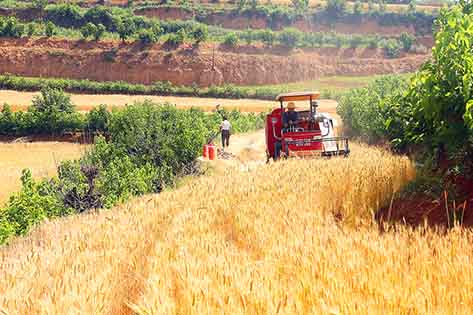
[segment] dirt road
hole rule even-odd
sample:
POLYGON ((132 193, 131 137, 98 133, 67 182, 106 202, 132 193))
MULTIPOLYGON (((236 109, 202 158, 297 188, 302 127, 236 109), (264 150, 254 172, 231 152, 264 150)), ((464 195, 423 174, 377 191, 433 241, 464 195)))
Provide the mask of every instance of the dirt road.
MULTIPOLYGON (((82 111, 87 111, 96 106, 104 104, 110 107, 118 107, 146 100, 158 103, 169 103, 174 104, 179 108, 184 108, 197 107, 206 110, 213 110, 216 105, 220 104, 227 109, 238 109, 244 112, 263 112, 278 105, 273 101, 269 101, 250 99, 243 99, 237 100, 233 99, 211 98, 187 97, 164 96, 144 95, 135 95, 101 94, 97 95, 89 94, 71 94, 72 102, 82 111)), ((39 92, 22 92, 7 90, 0 90, 0 104, 8 103, 15 110, 24 110, 31 104, 34 97, 39 95, 39 92)), ((337 103, 332 100, 319 100, 324 112, 335 113, 337 103)))

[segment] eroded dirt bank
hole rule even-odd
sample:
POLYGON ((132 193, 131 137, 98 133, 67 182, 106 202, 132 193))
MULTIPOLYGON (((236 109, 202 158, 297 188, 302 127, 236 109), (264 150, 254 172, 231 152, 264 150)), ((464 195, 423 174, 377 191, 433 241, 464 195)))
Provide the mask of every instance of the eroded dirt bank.
POLYGON ((189 46, 183 46, 176 50, 167 50, 159 44, 143 49, 140 43, 122 44, 118 42, 93 42, 39 39, 22 39, 16 40, 0 39, 0 73, 9 73, 18 75, 38 77, 54 77, 114 81, 121 80, 133 83, 151 84, 156 81, 167 80, 179 85, 188 85, 197 84, 201 86, 216 85, 227 83, 243 85, 280 83, 316 79, 322 76, 335 75, 362 75, 409 72, 416 70, 428 57, 428 55, 405 55, 397 59, 385 59, 381 51, 370 49, 345 49, 327 48, 307 50, 297 50, 290 52, 283 48, 268 49, 253 46, 227 50, 216 47, 215 54, 209 45, 196 49, 189 46))

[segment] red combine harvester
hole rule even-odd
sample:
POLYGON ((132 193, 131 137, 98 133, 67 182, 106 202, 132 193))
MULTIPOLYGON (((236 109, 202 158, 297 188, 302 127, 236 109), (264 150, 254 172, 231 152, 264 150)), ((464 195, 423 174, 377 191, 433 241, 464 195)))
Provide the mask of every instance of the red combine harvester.
POLYGON ((347 137, 335 137, 334 128, 334 121, 327 113, 318 113, 316 110, 318 106, 316 99, 320 97, 320 92, 298 92, 278 95, 275 100, 280 102, 280 107, 274 109, 271 113, 267 115, 265 128, 267 161, 271 159, 276 160, 282 157, 332 156, 348 156, 350 152, 347 137), (295 110, 295 101, 309 101, 309 110, 295 110), (284 104, 286 102, 289 109, 285 111, 284 104))

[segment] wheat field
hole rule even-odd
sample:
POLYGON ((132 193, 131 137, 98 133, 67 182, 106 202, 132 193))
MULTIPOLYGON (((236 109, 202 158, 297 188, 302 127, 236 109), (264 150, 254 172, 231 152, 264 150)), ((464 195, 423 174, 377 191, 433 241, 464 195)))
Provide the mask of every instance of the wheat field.
POLYGON ((32 175, 36 178, 49 177, 55 175, 57 166, 62 160, 78 158, 85 151, 85 146, 79 144, 59 142, 37 142, 33 143, 0 143, 0 205, 7 200, 11 193, 19 190, 21 186, 20 178, 23 169, 28 168, 32 171, 32 175))
POLYGON ((148 195, 111 210, 79 215, 44 223, 26 237, 17 239, 7 247, 0 248, 0 314, 14 314, 233 314, 469 314, 473 303, 473 233, 455 228, 444 235, 428 230, 411 230, 400 228, 398 232, 381 233, 372 221, 372 212, 382 203, 388 202, 393 193, 414 176, 413 166, 406 158, 395 157, 381 150, 355 145, 352 156, 347 159, 317 160, 306 161, 294 160, 260 166, 250 171, 242 171, 236 167, 228 167, 210 176, 200 176, 173 190, 168 190, 158 195, 148 195))

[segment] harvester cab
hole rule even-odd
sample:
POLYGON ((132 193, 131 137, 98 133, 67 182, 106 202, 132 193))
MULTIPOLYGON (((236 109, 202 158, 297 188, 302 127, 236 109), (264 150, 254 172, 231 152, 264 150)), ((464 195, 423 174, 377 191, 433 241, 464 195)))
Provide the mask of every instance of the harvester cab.
POLYGON ((267 161, 271 159, 276 160, 282 157, 291 157, 295 156, 300 157, 325 156, 348 156, 350 152, 347 137, 336 137, 335 132, 336 122, 328 113, 318 113, 317 109, 318 105, 316 100, 320 97, 320 92, 299 92, 278 95, 276 99, 281 105, 274 109, 267 115, 265 125, 266 145, 267 161), (306 101, 309 105, 309 109, 296 109, 294 102, 299 102, 306 101))

